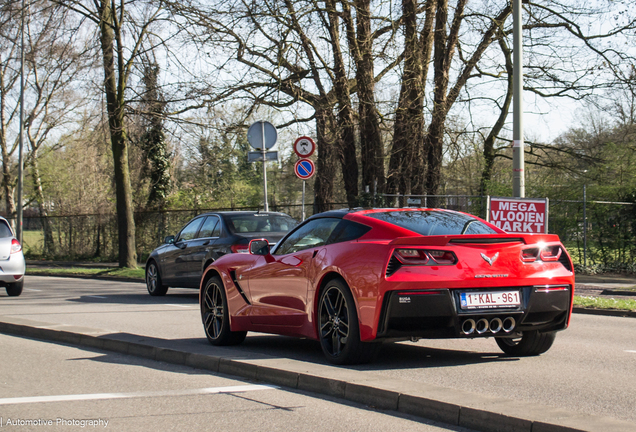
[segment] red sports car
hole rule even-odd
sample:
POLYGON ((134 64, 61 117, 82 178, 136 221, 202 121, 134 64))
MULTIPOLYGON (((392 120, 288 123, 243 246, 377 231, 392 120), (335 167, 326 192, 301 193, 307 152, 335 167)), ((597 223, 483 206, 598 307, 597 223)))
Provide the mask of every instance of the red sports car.
POLYGON ((249 331, 306 337, 319 340, 326 358, 334 364, 350 364, 372 361, 383 340, 400 340, 424 338, 464 338, 493 337, 506 354, 517 356, 539 355, 551 348, 556 332, 569 326, 574 288, 574 275, 571 259, 556 235, 510 234, 475 216, 450 210, 401 208, 395 209, 336 210, 314 215, 291 231, 271 250, 266 240, 251 240, 249 253, 227 255, 217 260, 204 272, 200 287, 200 308, 207 339, 214 345, 240 344, 249 331))

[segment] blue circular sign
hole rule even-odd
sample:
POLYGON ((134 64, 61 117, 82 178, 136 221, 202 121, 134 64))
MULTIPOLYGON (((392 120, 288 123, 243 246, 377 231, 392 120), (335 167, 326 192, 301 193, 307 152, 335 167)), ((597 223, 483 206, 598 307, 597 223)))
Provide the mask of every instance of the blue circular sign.
POLYGON ((297 176, 301 179, 305 180, 311 178, 315 173, 315 166, 313 162, 309 159, 299 159, 295 165, 295 172, 297 176))
POLYGON ((252 147, 258 150, 263 150, 263 143, 266 150, 273 147, 277 140, 277 130, 272 124, 266 121, 257 121, 249 127, 247 137, 249 142, 252 147))

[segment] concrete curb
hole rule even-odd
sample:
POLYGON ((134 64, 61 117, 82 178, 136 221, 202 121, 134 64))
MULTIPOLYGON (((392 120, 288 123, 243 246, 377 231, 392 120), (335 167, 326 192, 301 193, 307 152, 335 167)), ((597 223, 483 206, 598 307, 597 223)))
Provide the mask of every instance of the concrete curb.
POLYGON ((100 280, 120 282, 126 282, 145 283, 144 279, 113 276, 106 276, 84 275, 63 274, 47 273, 43 272, 33 273, 29 273, 29 270, 27 266, 26 275, 27 277, 32 276, 54 277, 83 279, 100 280))
POLYGON ((636 311, 632 311, 611 309, 598 309, 578 307, 573 307, 573 313, 581 314, 598 315, 606 316, 623 317, 627 317, 636 318, 636 311))
POLYGON ((317 365, 308 365, 298 361, 276 358, 262 359, 235 358, 183 351, 169 347, 175 342, 122 333, 113 334, 94 329, 62 325, 55 325, 11 317, 3 317, 0 326, 1 333, 112 351, 174 364, 183 365, 300 390, 331 396, 367 405, 376 408, 396 411, 436 421, 486 432, 514 431, 531 432, 626 432, 635 430, 633 423, 607 418, 575 413, 544 406, 513 401, 417 383, 372 377, 362 371, 317 365))

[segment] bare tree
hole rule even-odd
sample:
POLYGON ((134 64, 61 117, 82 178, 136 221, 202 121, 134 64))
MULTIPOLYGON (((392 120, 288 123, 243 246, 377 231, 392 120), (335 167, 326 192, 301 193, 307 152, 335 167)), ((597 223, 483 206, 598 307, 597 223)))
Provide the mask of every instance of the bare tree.
POLYGON ((126 124, 126 112, 129 102, 125 96, 130 79, 132 67, 137 60, 151 31, 162 19, 162 2, 142 1, 131 4, 124 1, 106 0, 53 0, 54 2, 79 14, 94 24, 99 32, 99 46, 102 56, 102 64, 104 71, 103 91, 106 97, 106 105, 113 157, 119 244, 119 266, 133 268, 137 266, 134 214, 128 157, 128 142, 126 124))

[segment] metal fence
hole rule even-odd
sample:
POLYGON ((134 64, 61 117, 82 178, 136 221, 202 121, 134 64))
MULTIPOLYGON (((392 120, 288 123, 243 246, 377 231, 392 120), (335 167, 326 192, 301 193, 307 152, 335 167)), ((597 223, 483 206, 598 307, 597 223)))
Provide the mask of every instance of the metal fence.
MULTIPOLYGON (((576 263, 634 270, 636 257, 636 207, 634 203, 564 200, 550 198, 549 232, 559 235, 576 263)), ((118 238, 116 216, 111 214, 45 216, 25 215, 23 242, 27 256, 55 259, 77 259, 116 260, 118 251, 118 238)), ((165 236, 177 233, 192 217, 207 211, 230 210, 259 210, 258 206, 229 209, 197 209, 139 212, 135 214, 137 251, 139 258, 142 262, 152 250, 160 244, 165 236)), ((461 195, 412 196, 385 195, 377 197, 376 202, 392 207, 413 205, 425 207, 432 204, 438 207, 466 212, 486 218, 487 196, 461 195)), ((298 204, 270 206, 271 211, 279 211, 289 214, 297 220, 301 220, 302 206, 298 204)), ((313 215, 313 204, 306 204, 306 216, 313 215)), ((345 208, 345 203, 333 203, 331 208, 345 208)))
MULTIPOLYGON (((85 214, 83 215, 55 215, 49 216, 25 215, 23 222, 23 246, 27 257, 33 258, 91 260, 99 260, 112 261, 117 259, 118 243, 117 218, 115 214, 85 214)), ((199 214, 211 211, 237 211, 241 210, 252 211, 263 210, 258 207, 241 207, 239 208, 207 208, 138 212, 134 214, 137 252, 140 261, 144 261, 150 252, 160 244, 166 236, 176 234, 190 219, 199 214)), ((302 220, 302 205, 269 205, 270 210, 289 214, 297 220, 302 220)), ((313 204, 305 204, 306 216, 313 214, 313 204)), ((346 204, 334 203, 333 208, 343 208, 346 204)))

